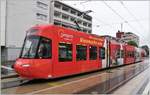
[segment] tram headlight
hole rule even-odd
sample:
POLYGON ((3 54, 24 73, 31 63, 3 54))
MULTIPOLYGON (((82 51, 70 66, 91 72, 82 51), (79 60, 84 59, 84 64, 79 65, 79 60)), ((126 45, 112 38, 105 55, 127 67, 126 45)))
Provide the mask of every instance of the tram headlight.
POLYGON ((30 67, 30 65, 28 64, 23 64, 22 67, 30 67))

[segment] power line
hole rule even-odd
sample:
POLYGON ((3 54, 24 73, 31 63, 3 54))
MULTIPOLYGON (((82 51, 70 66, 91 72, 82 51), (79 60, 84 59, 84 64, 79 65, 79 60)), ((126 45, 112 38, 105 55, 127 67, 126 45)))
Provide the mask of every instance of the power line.
MULTIPOLYGON (((101 20, 95 16, 94 17, 93 15, 94 19, 97 19, 95 20, 105 25, 110 27, 110 28, 114 29, 116 28, 112 27, 112 25, 105 22, 101 20)), ((87 0, 87 1, 80 2, 80 5, 84 8, 86 7, 82 5, 89 2, 91 2, 91 0, 87 0)), ((95 25, 99 27, 102 25, 95 25)), ((75 3, 74 5, 76 5, 75 3)), ((94 13, 94 12, 93 11, 93 13, 94 13)))
MULTIPOLYGON (((105 25, 110 27, 110 28, 114 29, 116 28, 112 27, 112 25, 105 22, 101 20, 95 16, 94 15, 94 19, 97 19, 95 20, 105 25)), ((92 1, 90 0, 86 0, 88 1, 80 2, 80 6, 81 4, 83 7, 84 8, 86 7, 84 6, 82 5, 84 4, 92 1)), ((102 25, 95 25, 99 27, 102 25)), ((93 11, 93 13, 94 13, 94 12, 93 11)))
POLYGON ((90 0, 87 0, 85 1, 79 3, 82 4, 92 1, 90 0))
POLYGON ((124 21, 127 21, 119 14, 112 8, 104 1, 102 2, 112 11, 124 21))
POLYGON ((120 1, 121 5, 125 8, 132 18, 135 19, 136 22, 138 23, 140 27, 144 29, 143 25, 142 25, 136 17, 126 6, 123 2, 124 1, 120 1))
MULTIPOLYGON (((103 1, 106 6, 111 10, 118 16, 123 20, 124 23, 125 21, 131 29, 135 31, 136 31, 138 30, 134 28, 129 22, 129 21, 128 21, 117 12, 110 6, 104 1, 103 1)), ((101 20, 96 17, 94 17, 98 22, 103 23, 103 24, 108 26, 114 29, 116 28, 112 27, 112 25, 105 22, 101 20)), ((80 2, 80 6, 81 4, 84 8, 83 4, 86 3, 90 2, 92 0, 86 0, 88 1, 80 2)), ((138 20, 137 18, 136 21, 138 20)), ((118 24, 120 23, 115 23, 118 24)), ((132 21, 130 21, 130 22, 131 22, 132 21)), ((121 22, 121 23, 122 23, 122 22, 121 22)))
POLYGON ((130 23, 129 25, 129 22, 118 13, 111 7, 104 1, 102 2, 112 11, 118 16, 125 22, 127 22, 127 24, 131 27, 129 28, 133 28, 131 29, 137 31, 130 23))
POLYGON ((114 29, 114 27, 112 27, 112 25, 105 22, 94 16, 94 19, 97 19, 95 20, 101 23, 110 27, 114 29))
MULTIPOLYGON (((111 22, 113 23, 109 23, 109 25, 114 24, 112 25, 116 24, 120 24, 124 22, 111 22)), ((142 21, 149 20, 148 18, 143 19, 145 18, 141 19, 137 19, 138 21, 142 21)), ((128 20, 128 22, 136 22, 136 20, 128 20)), ((102 24, 105 25, 107 24, 102 24)))

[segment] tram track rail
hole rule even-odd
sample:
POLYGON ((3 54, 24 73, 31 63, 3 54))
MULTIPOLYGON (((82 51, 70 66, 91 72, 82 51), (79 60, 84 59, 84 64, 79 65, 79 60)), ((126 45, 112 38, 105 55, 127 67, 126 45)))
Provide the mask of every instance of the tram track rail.
MULTIPOLYGON (((83 79, 87 77, 92 76, 99 74, 101 74, 105 72, 106 73, 110 73, 110 74, 114 72, 114 70, 118 71, 124 69, 130 69, 128 68, 133 69, 133 68, 137 69, 135 67, 138 65, 140 65, 137 67, 143 66, 139 64, 141 63, 137 63, 137 65, 136 64, 126 65, 127 66, 114 67, 110 69, 102 70, 99 71, 101 72, 95 71, 96 72, 91 72, 88 74, 81 75, 83 74, 73 76, 73 78, 72 77, 72 76, 68 78, 64 78, 58 79, 57 78, 56 81, 58 81, 58 82, 57 82, 53 84, 52 84, 54 88, 55 87, 59 86, 58 87, 62 85, 64 85, 68 82, 64 83, 60 83, 62 82, 59 83, 59 81, 67 81, 70 82, 75 80, 76 81, 77 80, 81 78, 81 80, 83 77, 83 79), (80 78, 78 78, 79 76, 80 78), (75 79, 73 80, 71 79, 75 79)), ((35 90, 34 91, 26 92, 30 94, 38 93, 42 94, 40 93, 40 89, 35 91, 37 91, 38 92, 34 92, 35 90)), ((114 87, 114 88, 104 93, 111 93, 111 92, 119 87, 119 85, 118 83, 118 87, 114 87)), ((21 85, 20 87, 20 84, 19 84, 15 86, 14 87, 17 87, 17 89, 19 85, 19 89, 21 87, 25 85, 21 85)), ((46 82, 55 81, 55 80, 55 78, 54 80, 46 80, 46 82)), ((4 87, 6 88, 2 88, 5 89, 9 89, 10 87, 4 87)), ((30 81, 31 84, 26 84, 28 85, 32 85, 32 81, 31 83, 30 81)), ((81 91, 77 92, 73 92, 76 93, 80 93, 81 91)), ((120 86, 124 84, 122 83, 120 83, 120 86)), ((127 80, 126 81, 126 82, 130 80, 129 79, 127 80)), ((42 90, 41 88, 41 91, 44 91, 44 89, 42 90)), ((141 72, 137 73, 137 76, 139 73, 141 72)), ((133 78, 132 76, 131 80, 133 78)), ((47 89, 49 89, 48 86, 47 89)), ((51 90, 52 88, 52 87, 50 88, 51 90)), ((21 81, 20 79, 19 81, 21 81)), ((51 84, 50 82, 49 84, 51 84)), ((13 86, 11 86, 12 88, 13 86)), ((37 83, 38 85, 38 82, 37 83)))
POLYGON ((2 80, 1 81, 1 89, 4 89, 14 87, 19 86, 29 81, 29 80, 18 77, 12 77, 10 78, 6 78, 2 80))
POLYGON ((131 76, 123 81, 119 83, 117 83, 119 84, 115 86, 111 89, 106 92, 106 94, 110 94, 114 91, 118 89, 120 87, 121 87, 126 83, 138 75, 150 67, 147 67, 145 68, 141 71, 137 72, 135 75, 131 76))
MULTIPOLYGON (((95 85, 90 86, 92 87, 88 86, 90 87, 88 88, 89 87, 85 87, 89 85, 84 86, 86 85, 84 84, 89 84, 87 83, 91 84, 93 80, 93 82, 95 82, 95 84, 99 83, 95 81, 100 80, 99 79, 98 77, 106 74, 103 74, 105 73, 101 74, 89 77, 90 78, 81 79, 76 81, 70 82, 72 83, 67 83, 63 85, 53 87, 40 90, 31 92, 27 94, 50 94, 48 93, 53 94, 61 94, 59 93, 64 94, 68 94, 72 93, 77 94, 87 94, 91 93, 89 92, 91 88, 93 89, 95 89, 94 87, 95 85), (86 88, 86 90, 84 91, 80 90, 82 89, 84 88, 84 89, 86 88)), ((104 92, 100 93, 97 94, 103 94, 101 93, 105 94, 106 92, 106 94, 113 90, 114 90, 114 88, 112 89, 108 89, 104 92)), ((112 84, 114 81, 112 81, 113 80, 109 79, 103 82, 101 83, 103 83, 109 80, 110 81, 111 80, 111 81, 112 84)), ((101 91, 102 89, 98 87, 98 90, 101 91)), ((109 84, 109 87, 112 87, 113 85, 110 86, 109 84)), ((141 72, 142 71, 138 72, 141 73, 141 72)), ((112 78, 115 79, 115 78, 116 77, 112 78)))
MULTIPOLYGON (((16 87, 24 84, 28 82, 33 81, 33 82, 37 81, 36 79, 35 81, 33 80, 29 80, 22 78, 20 78, 18 74, 14 73, 14 74, 7 75, 3 77, 1 77, 1 89, 5 89, 13 87, 16 87), (11 81, 6 81, 9 80, 11 81)), ((114 67, 108 68, 103 69, 90 72, 87 72, 75 75, 67 76, 64 77, 51 80, 52 81, 58 80, 56 81, 62 80, 67 78, 83 76, 84 78, 84 76, 88 76, 88 75, 101 72, 105 72, 106 71, 108 73, 112 73, 111 70, 115 69, 119 69, 121 67, 130 65, 131 66, 135 64, 128 64, 126 65, 122 65, 114 67)), ((48 81, 50 80, 46 80, 44 81, 48 81)))
POLYGON ((149 68, 149 66, 147 67, 141 67, 140 70, 138 70, 136 71, 137 68, 133 69, 134 70, 129 71, 129 75, 122 77, 122 75, 117 76, 113 78, 110 78, 110 79, 103 82, 92 87, 82 91, 75 93, 78 94, 90 94, 88 93, 97 94, 109 94, 114 93, 112 92, 118 89, 118 88, 122 86, 129 81, 144 71, 149 68), (134 72, 135 71, 137 72, 134 72), (130 73, 131 72, 133 73, 130 73))
POLYGON ((7 75, 3 75, 1 78, 1 80, 11 78, 15 78, 20 76, 16 73, 14 73, 7 75))

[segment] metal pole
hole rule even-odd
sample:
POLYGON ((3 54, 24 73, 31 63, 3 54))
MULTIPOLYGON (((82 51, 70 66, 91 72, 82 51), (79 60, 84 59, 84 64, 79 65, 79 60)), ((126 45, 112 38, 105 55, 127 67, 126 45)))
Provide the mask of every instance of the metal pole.
POLYGON ((121 23, 121 33, 123 30, 123 23, 121 23))

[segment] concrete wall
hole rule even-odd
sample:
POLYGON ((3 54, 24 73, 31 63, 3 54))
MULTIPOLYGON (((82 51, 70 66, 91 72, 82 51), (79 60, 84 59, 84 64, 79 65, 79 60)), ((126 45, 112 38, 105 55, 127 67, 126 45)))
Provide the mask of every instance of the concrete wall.
POLYGON ((22 46, 25 36, 26 32, 24 32, 32 26, 36 24, 36 17, 35 19, 36 15, 36 4, 35 0, 8 0, 7 3, 7 7, 6 10, 7 8, 6 24, 7 22, 6 27, 6 32, 5 30, 6 36, 6 44, 5 46, 7 50, 6 49, 7 53, 7 60, 15 60, 18 56, 22 46))
POLYGON ((24 32, 32 26, 36 24, 36 7, 35 7, 36 5, 35 0, 8 0, 7 5, 7 15, 6 34, 7 35, 6 38, 6 47, 10 47, 15 48, 15 47, 17 48, 22 46, 23 41, 25 37, 26 32, 24 32))
POLYGON ((5 32, 6 18, 6 0, 1 0, 0 3, 0 42, 1 46, 5 46, 5 32))
MULTIPOLYGON (((6 9, 6 17, 5 19, 3 15, 3 17, 6 22, 6 24, 3 24, 2 29, 3 29, 3 33, 0 34, 2 34, 1 39, 2 37, 2 43, 4 47, 5 53, 2 55, 7 57, 7 60, 14 60, 18 57, 24 40, 25 36, 27 30, 33 26, 38 24, 42 24, 49 23, 49 8, 47 10, 43 10, 37 7, 37 1, 45 2, 45 3, 49 4, 49 0, 7 0, 6 4, 5 5, 7 5, 5 9, 6 9), (47 17, 48 17, 46 21, 43 21, 37 18, 37 13, 39 12, 47 15, 47 17), (4 26, 5 25, 7 26, 4 26)), ((2 5, 4 6, 4 4, 2 5)), ((49 5, 47 6, 49 7, 49 5)), ((3 14, 4 16, 4 13, 3 14)))

